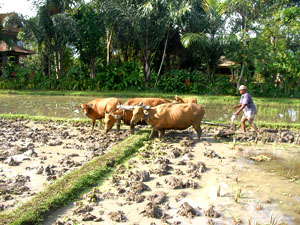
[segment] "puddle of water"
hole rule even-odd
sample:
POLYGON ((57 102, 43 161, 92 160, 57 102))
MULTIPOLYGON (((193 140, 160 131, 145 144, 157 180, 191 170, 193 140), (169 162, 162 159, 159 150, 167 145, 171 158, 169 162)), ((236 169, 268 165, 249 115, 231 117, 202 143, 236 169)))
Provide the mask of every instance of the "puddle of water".
POLYGON ((274 147, 276 148, 271 148, 266 151, 266 149, 264 149, 253 151, 248 151, 244 152, 244 157, 249 158, 253 156, 264 155, 270 158, 272 160, 263 162, 258 162, 251 160, 250 164, 251 163, 255 164, 267 171, 275 171, 278 175, 286 177, 297 176, 298 176, 300 180, 300 148, 290 148, 288 149, 278 148, 274 147))
MULTIPOLYGON (((271 200, 271 205, 273 204, 277 205, 281 208, 283 215, 289 215, 290 220, 290 224, 300 224, 300 180, 300 148, 285 148, 273 146, 265 146, 267 147, 255 148, 246 148, 243 152, 241 161, 249 165, 250 164, 248 171, 243 173, 241 176, 241 180, 243 180, 243 187, 252 189, 252 192, 256 195, 263 201, 271 200), (264 155, 272 159, 269 161, 259 162, 248 159, 252 156, 257 156, 259 155, 264 155), (268 192, 268 195, 264 194, 268 192)), ((288 218, 285 218, 285 222, 289 220, 288 218)))
MULTIPOLYGON (((78 96, 33 96, 11 95, 0 95, 0 105, 1 103, 0 113, 23 114, 52 117, 73 118, 85 118, 85 116, 75 107, 80 105, 80 103, 85 103, 98 97, 78 96)), ((300 106, 296 106, 292 108, 286 104, 281 104, 279 105, 267 105, 269 106, 257 105, 258 113, 256 117, 256 121, 275 122, 300 122, 300 106)), ((206 109, 205 119, 230 122, 230 118, 233 112, 232 106, 234 103, 231 104, 206 104, 204 105, 206 109)), ((129 98, 121 98, 124 103, 129 98)))

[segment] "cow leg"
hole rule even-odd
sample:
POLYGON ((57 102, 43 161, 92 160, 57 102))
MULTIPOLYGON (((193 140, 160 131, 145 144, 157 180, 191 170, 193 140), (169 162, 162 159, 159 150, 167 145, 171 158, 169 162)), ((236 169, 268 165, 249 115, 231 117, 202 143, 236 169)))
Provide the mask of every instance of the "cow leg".
POLYGON ((154 129, 156 128, 153 128, 149 137, 149 139, 151 139, 157 135, 157 130, 154 129))
POLYGON ((165 133, 165 130, 159 130, 158 132, 158 136, 161 141, 165 133))
POLYGON ((100 129, 104 129, 102 121, 102 119, 99 119, 99 121, 100 129))
POLYGON ((130 126, 130 130, 131 134, 134 134, 134 126, 131 122, 130 126))
POLYGON ((117 122, 117 131, 120 131, 120 127, 121 121, 119 119, 117 122))
POLYGON ((200 124, 198 125, 193 125, 193 127, 197 134, 198 139, 199 141, 202 134, 202 130, 200 126, 200 124))
POLYGON ((91 133, 93 133, 95 125, 95 122, 97 121, 93 120, 92 123, 92 128, 91 133))

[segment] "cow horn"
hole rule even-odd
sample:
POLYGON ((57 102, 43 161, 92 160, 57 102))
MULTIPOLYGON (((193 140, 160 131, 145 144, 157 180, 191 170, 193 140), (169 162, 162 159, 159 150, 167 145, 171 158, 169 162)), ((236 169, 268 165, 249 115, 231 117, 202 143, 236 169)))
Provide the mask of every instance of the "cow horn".
POLYGON ((118 109, 123 108, 123 105, 118 102, 118 105, 115 107, 118 109))
POLYGON ((143 106, 143 102, 142 101, 137 105, 139 106, 143 106))

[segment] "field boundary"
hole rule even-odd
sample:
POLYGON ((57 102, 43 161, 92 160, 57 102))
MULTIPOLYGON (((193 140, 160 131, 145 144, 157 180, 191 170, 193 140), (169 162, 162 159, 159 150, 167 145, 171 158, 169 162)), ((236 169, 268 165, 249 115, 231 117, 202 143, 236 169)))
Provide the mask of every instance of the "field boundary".
POLYGON ((17 208, 9 212, 2 212, 0 215, 0 224, 10 224, 15 225, 32 224, 38 224, 42 222, 46 216, 54 210, 66 204, 71 201, 78 199, 83 192, 94 186, 99 185, 106 176, 114 170, 115 166, 121 164, 135 153, 139 148, 143 146, 149 135, 149 130, 145 130, 143 129, 132 135, 120 143, 116 145, 106 154, 93 159, 81 167, 65 175, 47 186, 44 190, 40 192, 34 197, 21 205, 17 208))

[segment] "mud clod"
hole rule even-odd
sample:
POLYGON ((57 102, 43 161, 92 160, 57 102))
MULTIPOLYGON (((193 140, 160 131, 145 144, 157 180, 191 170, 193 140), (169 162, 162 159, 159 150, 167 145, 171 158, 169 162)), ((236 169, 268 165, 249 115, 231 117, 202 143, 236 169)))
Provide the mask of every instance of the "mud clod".
POLYGON ((214 210, 214 206, 212 205, 208 208, 210 209, 205 210, 204 213, 205 216, 210 217, 216 218, 220 217, 220 214, 216 211, 214 210))
POLYGON ((160 219, 161 218, 163 214, 162 211, 157 204, 150 202, 145 206, 145 207, 143 211, 141 211, 141 213, 148 217, 160 219))
POLYGON ((112 212, 111 212, 107 215, 110 215, 110 219, 113 221, 118 222, 126 222, 127 220, 127 219, 124 212, 120 210, 112 212))
POLYGON ((82 221, 92 221, 96 219, 97 217, 96 216, 89 213, 85 213, 82 217, 82 221))
POLYGON ((93 211, 93 207, 91 206, 87 205, 85 206, 81 206, 77 208, 73 211, 73 214, 78 214, 85 213, 93 211))
POLYGON ((156 192, 148 196, 147 199, 148 200, 155 204, 160 204, 165 202, 166 200, 166 196, 164 192, 160 191, 156 192))
POLYGON ((172 176, 170 177, 169 177, 165 179, 165 183, 169 185, 174 189, 180 189, 184 187, 184 186, 181 180, 176 178, 177 177, 172 176))
POLYGON ((193 217, 198 215, 197 211, 190 205, 186 202, 184 202, 180 207, 178 213, 179 215, 184 216, 189 218, 193 218, 193 217))
POLYGON ((134 181, 138 181, 145 182, 150 180, 150 173, 147 171, 140 171, 132 172, 130 171, 128 175, 129 178, 134 181))
POLYGON ((208 157, 209 158, 222 158, 213 150, 208 150, 204 152, 204 156, 208 157))

